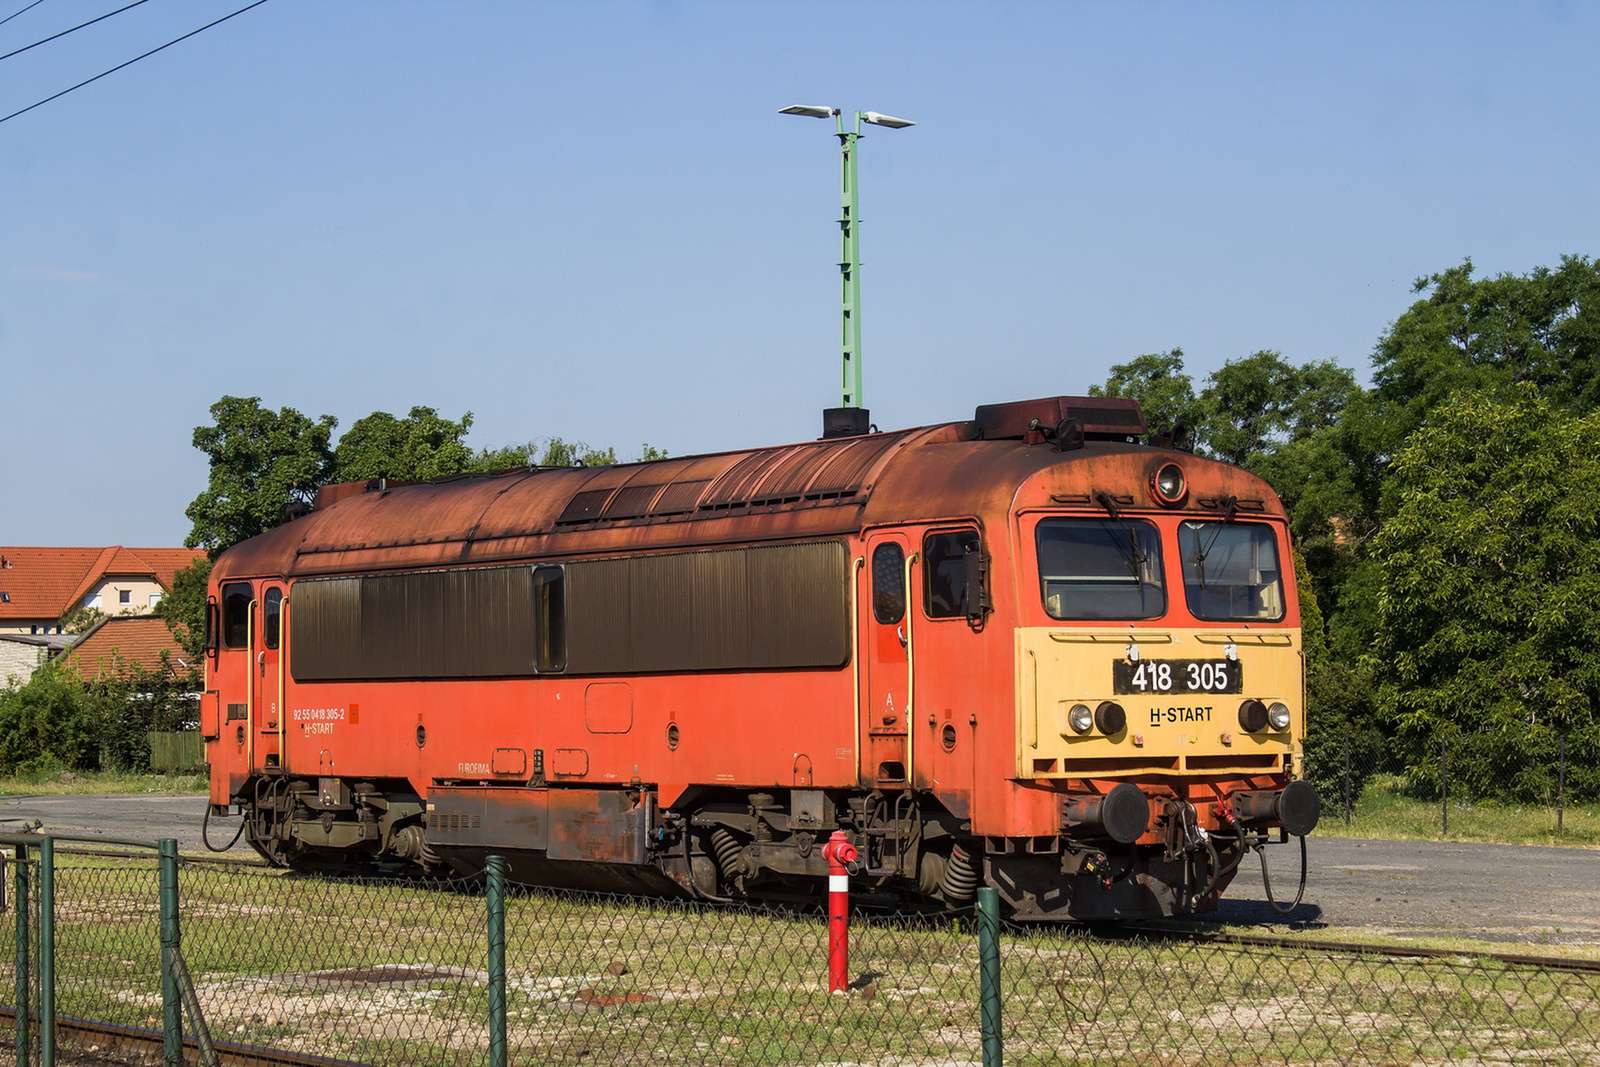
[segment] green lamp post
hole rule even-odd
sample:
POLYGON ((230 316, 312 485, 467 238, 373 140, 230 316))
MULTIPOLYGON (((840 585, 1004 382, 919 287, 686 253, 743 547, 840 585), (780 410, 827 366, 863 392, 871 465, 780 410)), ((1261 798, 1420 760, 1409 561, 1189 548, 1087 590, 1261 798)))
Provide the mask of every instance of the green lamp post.
POLYGON ((915 122, 871 111, 855 113, 853 129, 847 129, 840 109, 813 105, 790 105, 778 113, 825 119, 835 117, 841 152, 841 257, 839 265, 841 273, 841 406, 824 410, 824 438, 865 434, 870 426, 869 412, 862 404, 859 225, 857 167, 857 144, 863 122, 891 129, 900 129, 913 126, 915 122))

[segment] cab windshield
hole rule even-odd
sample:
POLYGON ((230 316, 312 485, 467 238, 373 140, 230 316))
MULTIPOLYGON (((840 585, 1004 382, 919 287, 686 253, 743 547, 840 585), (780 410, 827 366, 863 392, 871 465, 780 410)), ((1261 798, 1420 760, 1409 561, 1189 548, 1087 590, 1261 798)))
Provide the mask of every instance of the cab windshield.
POLYGON ((1260 524, 1187 521, 1179 525, 1179 545, 1182 562, 1185 596, 1190 612, 1201 620, 1280 621, 1285 615, 1283 585, 1274 529, 1260 524))
POLYGON ((1037 527, 1037 546, 1043 603, 1047 613, 1054 619, 1147 619, 1165 615, 1167 604, 1158 531, 1148 522, 1107 519, 1046 519, 1037 527))

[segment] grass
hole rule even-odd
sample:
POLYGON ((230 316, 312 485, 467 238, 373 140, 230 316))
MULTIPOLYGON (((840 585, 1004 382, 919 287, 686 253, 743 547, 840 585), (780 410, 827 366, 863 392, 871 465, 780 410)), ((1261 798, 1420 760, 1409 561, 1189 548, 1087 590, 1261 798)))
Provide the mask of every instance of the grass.
MULTIPOLYGON (((851 927, 851 992, 826 992, 825 925, 818 917, 555 893, 513 893, 507 904, 508 1029, 512 1063, 862 1064, 919 1065, 977 1061, 980 1054, 978 944, 970 919, 856 918, 851 927)), ((1415 959, 1167 941, 1100 940, 1074 929, 1007 929, 1000 946, 1008 1064, 1402 1063, 1524 1059, 1600 1064, 1600 973, 1553 970, 1475 958, 1415 959)), ((215 1037, 399 1067, 485 1063, 487 1022, 485 900, 475 889, 325 880, 251 868, 187 865, 181 872, 183 949, 215 1037), (405 964, 433 966, 402 985, 363 982, 405 964)), ((138 1026, 160 1025, 155 866, 74 857, 57 868, 58 1011, 138 1026)), ((0 960, 0 989, 13 981, 0 960)))
POLYGON ((0 777, 0 796, 39 795, 95 795, 149 793, 206 793, 210 788, 206 774, 193 772, 141 773, 107 771, 81 772, 51 770, 43 772, 22 772, 0 777))
POLYGON ((1344 823, 1341 799, 1335 794, 1324 798, 1323 818, 1316 833, 1323 836, 1395 840, 1428 840, 1600 847, 1600 804, 1566 805, 1561 833, 1557 833, 1555 806, 1494 801, 1449 800, 1449 834, 1441 834, 1441 807, 1438 801, 1422 800, 1404 794, 1402 777, 1395 775, 1378 775, 1371 780, 1354 803, 1350 825, 1344 823))

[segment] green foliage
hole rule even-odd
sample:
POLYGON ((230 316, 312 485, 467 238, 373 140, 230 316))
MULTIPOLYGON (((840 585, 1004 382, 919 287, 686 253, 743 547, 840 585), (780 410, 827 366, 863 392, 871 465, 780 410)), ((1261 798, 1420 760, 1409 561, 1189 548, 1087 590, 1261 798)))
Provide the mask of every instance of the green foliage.
POLYGON ((11 773, 58 765, 73 770, 93 770, 99 768, 101 749, 98 735, 104 719, 104 706, 100 696, 87 689, 74 671, 47 664, 38 668, 24 684, 15 682, 0 691, 0 771, 11 773))
POLYGON ((1388 722, 1409 748, 1414 776, 1423 781, 1437 762, 1431 746, 1440 735, 1453 739, 1463 760, 1484 767, 1485 780, 1510 781, 1519 795, 1542 788, 1542 775, 1532 773, 1559 731, 1572 735, 1570 757, 1582 766, 1574 783, 1592 781, 1600 691, 1600 461, 1592 443, 1600 433, 1600 412, 1574 416, 1527 384, 1497 394, 1474 392, 1451 397, 1436 406, 1393 463, 1385 493, 1392 512, 1371 549, 1381 581, 1374 646, 1367 662, 1379 680, 1379 703, 1388 722))
POLYGON ((1279 353, 1264 350, 1228 363, 1209 376, 1198 401, 1203 446, 1215 457, 1249 469, 1280 455, 1287 446, 1306 442, 1315 435, 1332 427, 1359 389, 1352 372, 1331 362, 1309 363, 1297 368, 1284 360, 1279 353))
POLYGON ((63 634, 83 634, 108 616, 99 608, 80 605, 63 614, 56 623, 63 634))
POLYGON ((150 769, 149 732, 183 729, 195 714, 193 694, 204 687, 198 669, 183 670, 164 653, 159 668, 149 670, 115 659, 112 671, 88 680, 72 667, 50 662, 38 668, 26 682, 14 682, 0 691, 0 773, 49 773, 61 770, 90 771, 104 768, 124 772, 150 769))
POLYGON ((199 664, 204 654, 204 613, 208 581, 212 565, 211 558, 203 557, 175 573, 172 586, 154 610, 154 614, 163 618, 191 664, 199 664))
POLYGON ((340 438, 334 451, 332 481, 343 482, 383 478, 393 481, 422 481, 451 476, 477 468, 475 453, 463 442, 473 422, 469 411, 457 423, 439 416, 434 408, 418 406, 412 408, 404 420, 385 412, 376 412, 355 422, 340 438))
POLYGON ((1398 444, 1419 426, 1428 413, 1452 394, 1494 392, 1515 382, 1529 382, 1557 406, 1586 411, 1600 403, 1600 261, 1567 255, 1556 270, 1541 267, 1524 276, 1506 274, 1474 281, 1471 261, 1416 281, 1415 290, 1426 295, 1407 310, 1381 338, 1374 357, 1374 389, 1391 442, 1398 444))
POLYGON ((185 545, 205 548, 213 559, 224 549, 274 527, 281 521, 284 508, 292 503, 309 504, 317 488, 326 483, 334 465, 330 439, 337 420, 325 415, 314 422, 288 406, 275 412, 261 406, 260 399, 224 396, 209 409, 215 424, 195 429, 192 444, 207 455, 210 466, 208 486, 185 511, 193 526, 185 545))
POLYGON ((547 467, 596 466, 615 465, 618 461, 614 448, 598 449, 580 441, 567 442, 559 437, 552 437, 547 440, 543 454, 537 465, 547 467))
POLYGON ((1182 348, 1174 348, 1170 352, 1139 355, 1128 363, 1112 365, 1110 377, 1103 386, 1090 386, 1089 395, 1137 399, 1144 412, 1148 426, 1158 432, 1170 427, 1180 419, 1194 426, 1199 420, 1199 411, 1190 376, 1184 373, 1182 348))

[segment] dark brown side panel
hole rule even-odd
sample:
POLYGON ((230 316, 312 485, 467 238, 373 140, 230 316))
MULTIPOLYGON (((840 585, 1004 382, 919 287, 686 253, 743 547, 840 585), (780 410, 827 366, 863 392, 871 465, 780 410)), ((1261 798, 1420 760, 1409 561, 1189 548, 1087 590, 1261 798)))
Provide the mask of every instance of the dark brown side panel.
POLYGON ((567 674, 599 674, 705 670, 839 667, 848 661, 849 639, 847 555, 843 544, 833 541, 630 557, 567 564, 567 674))
POLYGON ((636 798, 622 789, 524 789, 453 787, 436 787, 430 791, 426 836, 429 843, 440 848, 459 848, 545 851, 548 859, 635 864, 648 863, 646 842, 653 793, 636 798))
POLYGON ((352 578, 302 580, 293 585, 290 665, 294 680, 500 677, 533 674, 534 629, 531 568, 523 567, 446 570, 352 578))

